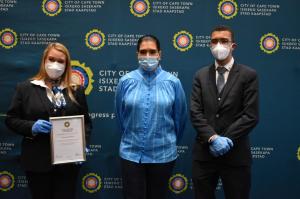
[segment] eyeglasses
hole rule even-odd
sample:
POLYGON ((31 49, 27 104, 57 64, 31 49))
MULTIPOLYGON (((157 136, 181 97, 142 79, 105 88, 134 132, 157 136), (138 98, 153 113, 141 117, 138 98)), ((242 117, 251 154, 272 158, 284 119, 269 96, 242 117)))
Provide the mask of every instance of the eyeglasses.
POLYGON ((231 43, 229 42, 233 42, 230 40, 225 38, 221 38, 219 39, 211 39, 210 43, 212 44, 210 45, 215 45, 219 43, 221 44, 225 44, 224 45, 231 43))
POLYGON ((146 56, 148 54, 151 56, 157 55, 158 51, 159 50, 150 49, 148 50, 139 50, 139 54, 143 56, 146 56))

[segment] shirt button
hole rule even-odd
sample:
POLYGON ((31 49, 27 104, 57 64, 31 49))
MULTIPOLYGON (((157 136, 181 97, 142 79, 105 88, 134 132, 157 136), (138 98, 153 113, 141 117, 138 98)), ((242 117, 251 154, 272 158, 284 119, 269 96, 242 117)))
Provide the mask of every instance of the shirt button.
POLYGON ((216 114, 216 118, 219 118, 219 114, 216 114))
POLYGON ((219 97, 218 100, 219 101, 222 99, 219 97))

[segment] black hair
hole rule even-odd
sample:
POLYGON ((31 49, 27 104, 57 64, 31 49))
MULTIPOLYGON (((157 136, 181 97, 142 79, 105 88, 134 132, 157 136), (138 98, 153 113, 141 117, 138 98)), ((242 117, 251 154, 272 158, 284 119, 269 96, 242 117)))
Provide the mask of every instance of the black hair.
POLYGON ((158 39, 158 38, 153 35, 147 34, 149 35, 145 35, 141 37, 140 37, 137 43, 137 51, 139 51, 141 43, 144 41, 154 41, 156 43, 157 49, 158 51, 162 50, 160 48, 160 43, 158 39))
POLYGON ((218 25, 220 26, 216 26, 211 32, 211 36, 213 32, 220 31, 227 31, 231 33, 231 38, 232 42, 235 42, 234 33, 232 29, 228 26, 222 25, 218 25))

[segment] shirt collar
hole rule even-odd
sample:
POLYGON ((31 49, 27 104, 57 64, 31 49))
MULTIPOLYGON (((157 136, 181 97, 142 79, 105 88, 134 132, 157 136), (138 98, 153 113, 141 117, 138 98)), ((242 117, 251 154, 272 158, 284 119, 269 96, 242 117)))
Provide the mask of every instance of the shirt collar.
MULTIPOLYGON (((40 80, 31 80, 30 82, 35 85, 42 86, 40 87, 48 88, 48 86, 46 85, 44 80, 42 79, 40 80)), ((63 89, 66 87, 62 84, 57 88, 63 89)))
POLYGON ((148 72, 150 71, 145 71, 143 68, 139 67, 138 70, 141 75, 146 79, 148 80, 152 80, 156 77, 158 76, 158 75, 162 70, 161 66, 159 66, 154 70, 156 71, 152 71, 148 72))
MULTIPOLYGON (((226 71, 230 71, 234 63, 234 58, 232 57, 230 61, 225 65, 222 67, 224 67, 228 70, 226 71)), ((216 69, 220 66, 215 59, 215 69, 216 69)))

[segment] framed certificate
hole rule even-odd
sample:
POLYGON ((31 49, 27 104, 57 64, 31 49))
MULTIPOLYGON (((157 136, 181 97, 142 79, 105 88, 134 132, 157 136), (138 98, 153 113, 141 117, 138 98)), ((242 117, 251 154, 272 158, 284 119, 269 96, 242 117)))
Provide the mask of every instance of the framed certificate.
POLYGON ((50 117, 50 122, 52 123, 51 140, 51 144, 52 164, 59 164, 76 162, 81 161, 86 161, 85 146, 86 148, 85 139, 85 134, 84 115, 76 115, 74 116, 50 117))

